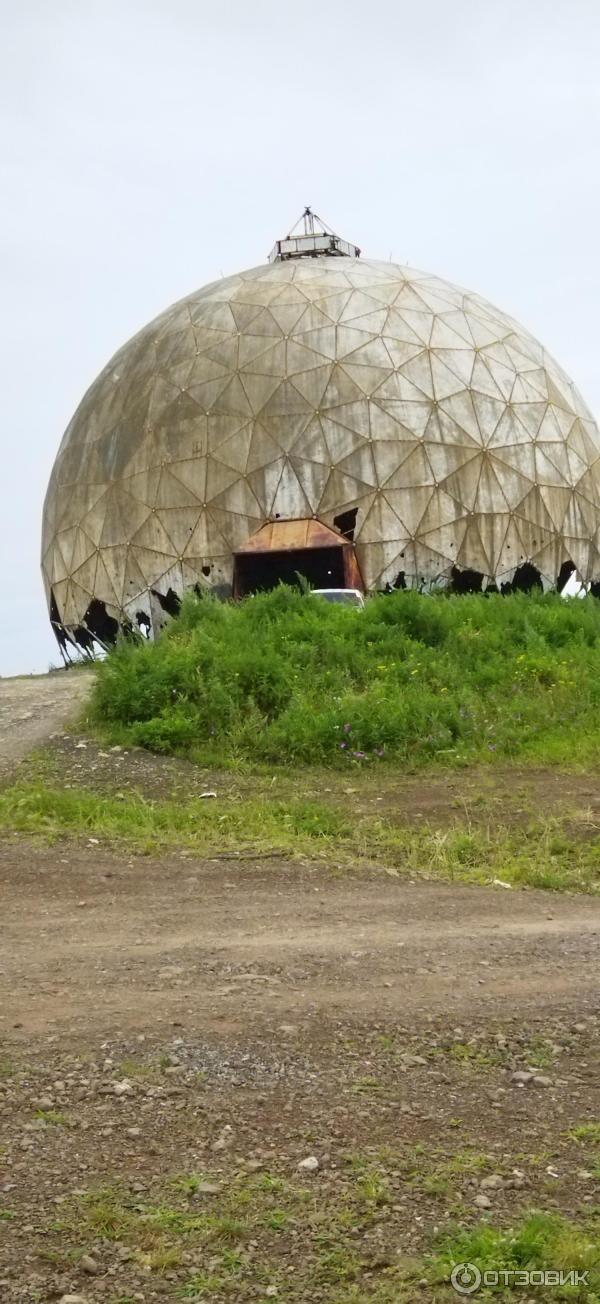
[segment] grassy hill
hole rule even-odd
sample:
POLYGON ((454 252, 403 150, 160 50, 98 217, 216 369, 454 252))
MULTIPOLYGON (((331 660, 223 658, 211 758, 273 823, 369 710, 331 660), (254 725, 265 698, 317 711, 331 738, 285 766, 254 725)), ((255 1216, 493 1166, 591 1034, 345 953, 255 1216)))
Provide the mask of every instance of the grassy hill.
POLYGON ((108 738, 160 752, 184 754, 203 762, 377 766, 392 762, 415 768, 433 764, 455 766, 499 757, 566 765, 596 763, 600 757, 600 604, 594 598, 565 600, 556 595, 425 596, 411 591, 371 598, 364 611, 333 605, 282 587, 235 604, 187 596, 180 615, 156 642, 122 642, 100 666, 92 706, 94 720, 108 738))

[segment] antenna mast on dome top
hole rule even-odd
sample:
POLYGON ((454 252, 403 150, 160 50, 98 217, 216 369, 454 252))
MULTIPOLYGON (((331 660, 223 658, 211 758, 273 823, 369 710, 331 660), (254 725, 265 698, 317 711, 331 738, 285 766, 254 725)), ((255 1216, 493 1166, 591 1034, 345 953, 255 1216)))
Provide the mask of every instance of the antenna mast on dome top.
POLYGON ((326 225, 320 217, 307 206, 298 220, 284 239, 276 241, 269 257, 269 262, 283 261, 300 258, 330 256, 359 258, 361 252, 359 248, 341 238, 326 225), (303 230, 298 234, 298 229, 302 223, 303 230))

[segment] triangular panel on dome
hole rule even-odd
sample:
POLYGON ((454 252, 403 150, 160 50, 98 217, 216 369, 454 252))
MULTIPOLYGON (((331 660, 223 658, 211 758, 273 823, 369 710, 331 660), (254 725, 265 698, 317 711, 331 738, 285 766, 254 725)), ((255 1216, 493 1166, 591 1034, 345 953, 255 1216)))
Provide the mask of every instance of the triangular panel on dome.
POLYGON ((362 439, 367 439, 371 433, 371 413, 368 401, 363 398, 355 401, 340 403, 332 403, 330 407, 325 404, 322 409, 321 419, 323 423, 329 422, 336 426, 336 430, 345 429, 362 439))
POLYGON ((573 486, 577 485, 581 478, 585 474, 588 464, 586 459, 582 458, 571 444, 567 443, 565 446, 569 469, 569 481, 573 486))
POLYGON ((90 598, 94 595, 95 587, 98 554, 95 551, 89 558, 73 571, 72 578, 81 588, 87 592, 90 598))
MULTIPOLYGON (((320 423, 328 452, 328 460, 332 467, 338 465, 342 460, 356 452, 370 447, 364 434, 323 415, 320 419, 320 423)), ((339 409, 331 409, 336 414, 339 409)))
POLYGON ((414 563, 414 581, 418 586, 447 578, 450 574, 453 563, 445 556, 437 552, 419 539, 415 539, 412 548, 414 563))
POLYGON ((556 531, 562 532, 563 521, 571 498, 571 489, 564 485, 556 485, 548 486, 537 484, 537 490, 556 531))
POLYGON ((192 365, 192 369, 185 387, 188 391, 191 385, 202 385, 208 382, 226 378, 236 371, 239 365, 239 354, 240 340, 236 337, 226 337, 206 342, 206 347, 198 348, 192 365))
POLYGON ((164 508, 158 511, 159 519, 170 541, 172 552, 179 557, 184 551, 195 529, 202 509, 198 503, 195 507, 179 508, 164 508))
POLYGON ((439 400, 464 390, 469 383, 473 359, 466 349, 461 352, 465 355, 461 358, 459 351, 447 350, 443 353, 439 351, 430 353, 430 362, 433 381, 434 397, 439 400), (462 362, 463 375, 459 375, 459 367, 462 362))
POLYGON ((194 381, 189 385, 187 393, 189 415, 194 419, 199 407, 201 412, 208 412, 213 411, 213 406, 231 383, 231 372, 223 372, 222 376, 216 377, 210 381, 194 381), (192 401, 196 404, 196 414, 191 405, 192 401))
POLYGON ((313 419, 311 408, 307 404, 303 411, 286 416, 264 411, 254 425, 251 445, 248 458, 247 472, 254 470, 268 462, 295 448, 308 432, 318 426, 318 419, 313 419))
POLYGON ((399 311, 392 307, 387 312, 384 325, 381 329, 386 337, 398 342, 418 346, 419 351, 429 344, 429 330, 425 339, 408 323, 399 311))
POLYGON ((387 585, 393 586, 400 574, 406 570, 406 551, 411 541, 407 538, 389 539, 362 544, 359 539, 356 545, 356 551, 362 576, 369 590, 380 589, 387 585))
POLYGON ((352 292, 351 288, 347 286, 332 293, 324 289, 314 301, 313 306, 319 309, 326 319, 334 323, 338 323, 350 299, 352 292))
POLYGON ((397 543, 406 541, 407 535, 406 528, 392 508, 384 495, 379 493, 375 496, 355 533, 355 542, 364 546, 379 543, 385 539, 394 556, 397 551, 397 543), (393 549, 392 542, 396 545, 393 549))
POLYGON ((96 554, 96 546, 83 529, 78 528, 76 534, 70 560, 70 570, 71 574, 89 560, 89 558, 96 554))
POLYGON ((535 448, 536 460, 536 479, 540 484, 555 485, 559 486, 570 485, 571 474, 565 445, 556 443, 549 444, 538 441, 535 448))
POLYGON ((585 472, 577 482, 575 492, 589 503, 593 504, 597 513, 600 513, 600 466, 592 466, 585 472))
POLYGON ((390 476, 401 470, 408 459, 415 450, 424 447, 417 439, 400 439, 394 438, 385 440, 373 440, 370 445, 372 452, 378 484, 382 487, 390 476))
MULTIPOLYGON (((190 458, 174 461, 169 467, 169 476, 180 484, 188 497, 188 505, 192 505, 194 502, 201 503, 206 500, 206 481, 208 462, 207 456, 194 456, 190 458)), ((156 490, 153 497, 156 499, 156 490)))
POLYGON ((592 536, 597 525, 598 519, 597 509, 588 502, 580 495, 573 493, 570 498, 563 521, 562 528, 562 533, 570 538, 576 537, 585 539, 592 536))
POLYGON ((94 596, 105 604, 118 610, 120 603, 120 597, 119 590, 121 586, 118 563, 113 559, 112 550, 108 548, 103 550, 98 554, 94 596))
POLYGON ((198 506, 198 496, 195 488, 185 484, 179 472, 179 468, 188 464, 183 461, 175 461, 168 466, 162 467, 152 506, 159 508, 171 508, 178 507, 182 509, 198 506))
POLYGON ((255 492, 253 492, 254 484, 253 476, 260 474, 254 473, 244 478, 239 478, 225 490, 211 499, 211 512, 214 506, 227 513, 242 516, 246 518, 261 518, 264 513, 260 502, 255 492))
POLYGON ((313 329, 306 329, 304 318, 301 327, 296 336, 296 343, 319 355, 323 361, 335 361, 337 354, 336 327, 332 325, 321 326, 313 329))
POLYGON ((563 543, 565 552, 568 558, 572 561, 585 584, 592 577, 591 572, 591 552, 588 538, 573 537, 565 533, 563 537, 563 543))
POLYGON ((254 415, 240 376, 234 375, 209 406, 211 412, 229 414, 249 419, 254 415))
POLYGON ((295 373, 291 379, 290 384, 306 403, 314 410, 318 409, 324 400, 327 390, 332 378, 333 368, 331 364, 327 363, 321 367, 307 371, 295 373))
POLYGON ((210 456, 226 466, 243 474, 246 470, 253 434, 254 427, 252 423, 247 423, 219 442, 211 442, 210 456))
POLYGON ((420 523, 428 508, 432 498, 436 491, 433 486, 408 487, 391 489, 386 488, 380 492, 405 528, 405 532, 411 536, 417 535, 420 528, 420 523))
MULTIPOLYGON (((423 435, 427 427, 432 411, 432 405, 428 400, 416 401, 387 398, 383 397, 378 393, 371 402, 371 407, 375 412, 379 409, 396 422, 400 431, 409 436, 418 437, 423 435)), ((389 433, 385 436, 389 438, 389 433)))
POLYGON ((391 367, 395 369, 400 368, 424 351, 421 341, 407 342, 395 339, 388 335, 382 337, 387 352, 389 356, 391 367))
POLYGON ((546 367, 548 394, 549 401, 560 410, 562 410, 568 414, 572 413, 572 397, 569 384, 564 377, 559 375, 556 367, 551 371, 546 367))
POLYGON ((482 455, 471 459, 464 464, 462 468, 446 478, 444 482, 444 489, 463 507, 470 511, 474 511, 482 465, 482 455))
POLYGON ((330 471, 329 464, 320 464, 316 461, 306 460, 292 452, 289 459, 295 475, 309 504, 310 514, 315 514, 322 497, 323 493, 330 471))
POLYGON ((482 441, 481 431, 471 393, 466 390, 461 393, 449 396, 441 401, 438 406, 438 412, 441 437, 452 443, 457 443, 457 428, 481 447, 482 441), (449 419, 451 426, 445 418, 449 419))
POLYGON ((534 481, 533 476, 529 476, 521 471, 519 462, 519 469, 500 457, 500 449, 498 455, 492 454, 488 463, 493 470, 499 484, 502 495, 502 511, 505 503, 508 508, 516 508, 530 492, 534 481))
POLYGON ((280 295, 270 306, 270 311, 279 328, 284 335, 290 335, 301 325, 308 306, 305 296, 299 293, 295 302, 284 301, 280 295))
POLYGON ((467 517, 463 517, 449 524, 442 524, 430 529, 426 528, 422 525, 419 532, 420 541, 438 555, 443 556, 454 566, 461 549, 467 525, 467 517))
POLYGON ((140 568, 135 552, 131 547, 127 549, 123 570, 122 603, 123 609, 127 611, 127 603, 143 594, 148 588, 146 579, 140 568))
MULTIPOLYGON (((328 383, 320 404, 322 410, 329 410, 334 408, 347 407, 355 403, 365 405, 367 401, 364 394, 357 383, 353 380, 345 369, 343 364, 336 364, 331 367, 328 383)), ((330 414, 339 419, 335 412, 330 414)))
MULTIPOLYGON (((428 437, 429 431, 429 426, 423 447, 434 478, 438 483, 443 484, 448 477, 453 475, 461 469, 467 462, 480 455, 480 448, 472 443, 460 443, 438 442, 428 437)), ((456 432, 455 436, 458 440, 460 432, 456 432)))
POLYGON ((318 509, 320 513, 340 511, 355 503, 366 496, 373 494, 373 486, 350 476, 344 474, 336 469, 332 469, 326 485, 318 509))
POLYGON ((320 353, 309 347, 298 339, 287 341, 285 348, 286 362, 286 373, 291 377, 297 373, 311 371, 316 368, 322 368, 325 363, 329 364, 330 359, 325 357, 320 353))
POLYGON ((221 579, 224 572, 230 571, 226 579, 231 583, 231 560, 228 552, 220 556, 202 557, 186 557, 182 563, 182 579, 184 590, 200 587, 210 593, 213 586, 215 571, 219 572, 219 579, 221 579))
POLYGON ((56 544, 59 549, 63 559, 66 574, 70 574, 72 570, 73 553, 75 548, 79 527, 75 525, 58 531, 56 535, 56 544))
POLYGON ((446 351, 462 351, 468 356, 470 369, 472 368, 473 358, 473 343, 469 331, 464 329, 459 333, 454 327, 447 313, 436 315, 433 323, 429 345, 431 349, 446 351))
POLYGON ((456 527, 460 527, 459 523, 466 519, 466 514, 461 505, 441 488, 435 488, 419 523, 419 534, 426 533, 442 528, 456 527))
MULTIPOLYGON (((427 350, 423 350, 401 365, 398 377, 404 385, 407 380, 418 390, 414 397, 425 397, 432 400, 436 397, 435 388, 432 373, 432 354, 427 350)), ((410 391, 406 390, 403 394, 398 396, 411 397, 410 391)))
POLYGON ((174 556, 173 546, 156 511, 151 511, 145 521, 132 536, 132 542, 136 547, 147 549, 166 556, 174 556))
POLYGON ((407 373, 410 367, 422 363, 422 354, 417 354, 411 363, 396 371, 386 373, 385 379, 374 389, 372 397, 383 405, 390 401, 414 401, 419 403, 428 402, 431 410, 434 402, 433 391, 429 361, 425 362, 425 370, 429 378, 426 385, 419 387, 407 373))
POLYGON ((455 565, 460 569, 481 572, 485 577, 490 577, 493 573, 492 559, 489 555, 489 544, 491 540, 487 539, 486 518, 481 519, 477 517, 466 520, 462 541, 457 549, 455 565))
POLYGON ((203 510, 200 515, 192 533, 189 538, 184 551, 184 557, 188 560, 197 557, 201 558, 203 562, 214 554, 219 555, 228 551, 230 546, 230 541, 221 529, 222 519, 211 504, 210 510, 203 510))
POLYGON ((375 365, 385 365, 390 366, 390 356, 385 347, 384 341, 373 331, 367 331, 358 327, 340 324, 337 328, 337 343, 336 358, 338 362, 354 356, 358 350, 371 346, 374 342, 378 347, 378 355, 374 360, 375 365), (382 347, 385 351, 385 359, 381 351, 382 347))
POLYGON ((573 425, 567 437, 568 445, 574 449, 585 464, 587 468, 594 465, 599 460, 600 448, 586 428, 585 423, 578 419, 573 425))
POLYGON ((498 381, 492 373, 492 363, 487 363, 481 353, 476 353, 473 368, 471 383, 472 389, 480 394, 485 395, 493 399, 506 401, 506 397, 498 381))
MULTIPOLYGON (((518 419, 512 407, 498 404, 499 412, 493 414, 497 418, 492 426, 488 424, 487 447, 498 451, 499 456, 506 447, 514 448, 518 445, 530 445, 532 438, 531 433, 518 419)), ((485 422, 485 406, 480 406, 481 419, 485 422)), ((489 403, 490 399, 484 401, 489 403)))
POLYGON ((574 561, 569 554, 569 550, 565 546, 564 541, 556 536, 552 536, 537 549, 532 556, 531 560, 538 570, 546 586, 554 586, 559 575, 564 561, 574 561))
POLYGON ((546 373, 541 368, 524 373, 516 374, 510 398, 512 403, 547 401, 546 373))
POLYGON ((281 417, 285 419, 303 414, 312 415, 312 410, 310 405, 290 380, 283 380, 267 404, 261 415, 263 423, 272 417, 281 417))
POLYGON ((381 330, 385 318, 386 310, 376 298, 370 295, 365 290, 354 288, 338 319, 340 323, 344 323, 373 316, 378 325, 376 330, 381 330))
POLYGON ((516 418, 529 433, 531 437, 538 437, 540 433, 540 429, 546 413, 547 405, 544 401, 529 403, 514 403, 511 407, 516 418))
POLYGON ((281 377, 277 375, 270 375, 248 372, 240 373, 240 381, 248 401, 250 412, 257 417, 265 407, 281 383, 281 377))
POLYGON ((279 338, 260 336, 245 334, 238 338, 236 344, 237 359, 235 365, 229 370, 257 370, 270 371, 266 362, 261 366, 261 359, 268 359, 272 353, 277 364, 282 354, 283 341, 279 338))
MULTIPOLYGON (((397 488, 415 488, 424 486, 433 487, 434 482, 432 470, 425 451, 425 446, 417 441, 409 451, 407 456, 390 468, 389 473, 380 486, 385 490, 397 488)), ((402 451, 402 444, 398 447, 402 451)))
POLYGON ((527 521, 537 532, 552 534, 556 527, 543 498, 539 486, 533 486, 527 495, 523 497, 514 510, 514 515, 518 519, 527 521))
POLYGON ((363 443, 343 457, 338 457, 335 469, 373 488, 377 486, 378 482, 371 445, 370 443, 363 443))
MULTIPOLYGON (((290 459, 286 459, 276 491, 269 508, 269 515, 290 518, 300 518, 310 516, 313 510, 311 499, 304 491, 303 485, 295 470, 294 464, 290 459)), ((313 501, 317 495, 313 494, 313 501)))

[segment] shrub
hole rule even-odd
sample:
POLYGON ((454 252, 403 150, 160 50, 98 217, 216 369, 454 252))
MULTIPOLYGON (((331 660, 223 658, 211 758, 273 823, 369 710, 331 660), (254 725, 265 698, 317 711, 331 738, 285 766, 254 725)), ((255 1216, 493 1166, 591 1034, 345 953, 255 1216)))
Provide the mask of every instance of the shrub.
POLYGON ((111 736, 156 750, 184 753, 201 759, 332 764, 378 763, 390 758, 415 765, 433 761, 456 764, 498 756, 588 764, 600 757, 600 604, 593 598, 565 600, 556 595, 422 595, 411 591, 373 597, 363 611, 318 601, 283 586, 237 603, 186 596, 180 614, 154 643, 122 641, 99 667, 93 703, 94 718, 111 736))

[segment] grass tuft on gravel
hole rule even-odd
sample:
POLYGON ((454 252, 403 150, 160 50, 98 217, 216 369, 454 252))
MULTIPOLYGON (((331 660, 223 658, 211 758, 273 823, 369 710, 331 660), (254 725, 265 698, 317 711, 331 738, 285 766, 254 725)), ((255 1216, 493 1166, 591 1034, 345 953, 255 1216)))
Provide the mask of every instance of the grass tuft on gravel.
POLYGON ((600 833, 585 826, 581 837, 574 836, 572 818, 533 818, 527 826, 473 825, 467 818, 442 830, 425 824, 400 824, 382 817, 345 810, 333 803, 300 797, 284 799, 230 795, 216 799, 152 800, 129 792, 114 797, 83 788, 63 789, 40 781, 23 782, 0 791, 0 832, 38 836, 51 841, 66 837, 87 838, 88 842, 119 845, 144 853, 182 850, 200 856, 283 855, 326 860, 337 872, 375 864, 394 877, 417 876, 442 880, 595 893, 600 889, 600 833))
POLYGON ((555 594, 429 596, 407 591, 373 597, 362 611, 327 603, 282 586, 236 604, 188 595, 179 616, 154 643, 123 640, 99 666, 91 709, 94 722, 111 739, 212 764, 267 763, 373 767, 392 760, 415 768, 434 762, 449 767, 502 757, 552 764, 590 766, 600 760, 600 603, 594 598, 564 600, 555 594))
MULTIPOLYGON (((483 1272, 490 1270, 507 1273, 550 1269, 588 1273, 588 1283, 576 1288, 549 1284, 542 1293, 551 1304, 569 1300, 576 1304, 600 1304, 600 1244, 597 1218, 592 1214, 577 1222, 555 1213, 525 1212, 510 1226, 498 1226, 483 1218, 428 1235, 429 1245, 419 1257, 408 1258, 399 1252, 392 1233, 386 1230, 395 1197, 381 1169, 358 1157, 340 1175, 335 1189, 316 1180, 309 1186, 267 1171, 254 1175, 240 1173, 229 1180, 209 1173, 180 1175, 152 1199, 132 1195, 124 1185, 99 1187, 74 1201, 51 1231, 74 1232, 86 1241, 99 1236, 106 1242, 125 1242, 136 1262, 158 1276, 176 1267, 181 1280, 173 1297, 197 1301, 266 1298, 267 1288, 288 1304, 318 1298, 326 1304, 412 1304, 421 1295, 436 1304, 457 1299, 449 1279, 455 1264, 468 1263, 483 1272), (302 1254, 290 1272, 290 1257, 301 1238, 302 1254), (184 1270, 191 1259, 197 1266, 184 1270)), ((523 1300, 522 1287, 509 1281, 498 1289, 482 1286, 477 1299, 523 1300)))

